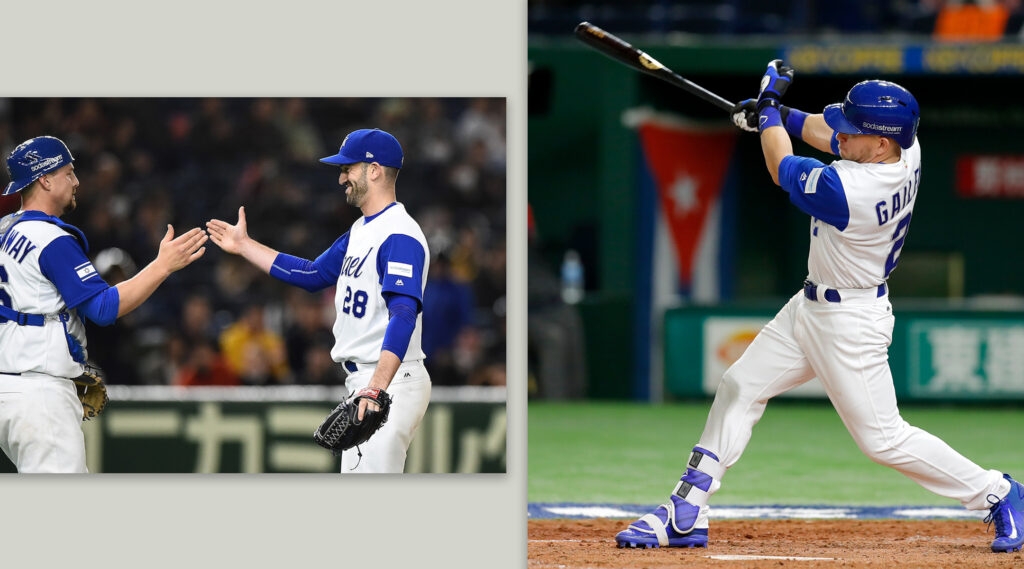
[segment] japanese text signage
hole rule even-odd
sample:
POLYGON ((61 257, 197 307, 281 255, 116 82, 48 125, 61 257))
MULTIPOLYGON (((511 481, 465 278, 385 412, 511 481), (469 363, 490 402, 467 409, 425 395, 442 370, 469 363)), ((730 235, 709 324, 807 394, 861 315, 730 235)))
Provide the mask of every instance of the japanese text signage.
POLYGON ((942 320, 920 319, 910 323, 908 329, 908 392, 917 398, 945 398, 990 399, 994 397, 1024 394, 1024 323, 1004 320, 942 320))

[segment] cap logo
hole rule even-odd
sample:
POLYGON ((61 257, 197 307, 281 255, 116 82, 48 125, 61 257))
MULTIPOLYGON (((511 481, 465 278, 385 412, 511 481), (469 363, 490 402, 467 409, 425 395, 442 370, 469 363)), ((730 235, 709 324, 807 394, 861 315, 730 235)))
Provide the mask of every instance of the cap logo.
POLYGON ((26 153, 23 159, 19 163, 24 166, 30 166, 38 162, 40 158, 38 151, 33 150, 26 153))
POLYGON ((863 128, 884 132, 899 133, 902 131, 902 126, 896 126, 884 125, 872 123, 864 123, 863 128))
POLYGON ((21 165, 29 167, 31 172, 35 172, 44 169, 50 169, 62 163, 63 159, 63 155, 42 159, 40 157, 37 150, 33 150, 26 153, 23 160, 18 161, 21 165))
POLYGON ((367 151, 366 150, 365 157, 368 158, 374 158, 374 156, 371 152, 367 151))

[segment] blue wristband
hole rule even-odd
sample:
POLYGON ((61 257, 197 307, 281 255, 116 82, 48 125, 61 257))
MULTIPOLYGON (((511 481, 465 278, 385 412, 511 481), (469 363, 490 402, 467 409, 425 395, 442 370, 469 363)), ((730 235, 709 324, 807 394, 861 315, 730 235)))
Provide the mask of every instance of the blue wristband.
POLYGON ((783 126, 782 120, 778 109, 773 105, 766 105, 759 111, 759 132, 763 132, 767 128, 775 126, 783 126))
POLYGON ((809 113, 804 112, 790 107, 783 107, 782 117, 784 127, 789 134, 794 137, 802 140, 802 130, 809 113))

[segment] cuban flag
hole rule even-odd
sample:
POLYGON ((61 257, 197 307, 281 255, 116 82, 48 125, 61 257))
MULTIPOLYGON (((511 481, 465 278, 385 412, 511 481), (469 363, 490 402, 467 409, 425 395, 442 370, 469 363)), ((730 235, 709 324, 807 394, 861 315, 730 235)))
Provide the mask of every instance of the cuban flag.
POLYGON ((639 207, 636 303, 637 359, 635 398, 655 401, 663 399, 663 371, 662 323, 664 310, 685 304, 714 304, 731 298, 734 251, 735 191, 730 168, 739 131, 726 120, 704 123, 646 109, 633 109, 624 114, 624 123, 636 131, 639 139, 639 207))

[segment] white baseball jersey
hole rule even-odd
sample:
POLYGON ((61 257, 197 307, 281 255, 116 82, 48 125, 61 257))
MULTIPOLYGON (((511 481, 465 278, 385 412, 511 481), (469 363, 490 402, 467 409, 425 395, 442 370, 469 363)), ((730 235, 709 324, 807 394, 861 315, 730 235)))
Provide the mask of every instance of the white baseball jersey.
MULTIPOLYGON (((890 164, 862 164, 847 160, 837 160, 826 166, 818 166, 800 174, 798 180, 799 188, 789 188, 792 203, 811 216, 811 235, 808 259, 808 280, 834 288, 867 289, 882 284, 895 267, 907 235, 920 180, 921 166, 920 145, 916 141, 912 147, 904 150, 900 161, 890 164)), ((797 168, 814 159, 796 158, 797 168)))
MULTIPOLYGON (((374 363, 378 361, 388 322, 389 316, 383 293, 388 292, 401 293, 421 300, 426 283, 429 261, 428 247, 422 230, 401 203, 396 202, 370 219, 363 217, 355 222, 347 235, 348 242, 337 283, 335 303, 338 315, 333 330, 336 342, 331 353, 334 360, 340 362, 374 363), (401 250, 401 240, 396 235, 414 239, 422 248, 423 261, 405 258, 405 251, 401 250), (382 253, 382 248, 389 239, 394 248, 382 253)), ((403 361, 423 360, 425 356, 421 347, 422 329, 422 312, 420 312, 403 361)))
POLYGON ((85 255, 81 233, 72 228, 76 236, 55 223, 31 218, 49 217, 37 212, 27 212, 25 219, 32 219, 15 224, 0 237, 0 303, 22 313, 47 316, 42 326, 19 325, 8 320, 0 325, 0 373, 36 372, 58 377, 71 378, 81 375, 84 366, 72 358, 64 323, 56 316, 64 310, 67 314, 67 330, 79 343, 84 351, 86 346, 85 327, 74 309, 68 309, 107 287, 85 255), (59 283, 65 295, 58 288, 59 283))

